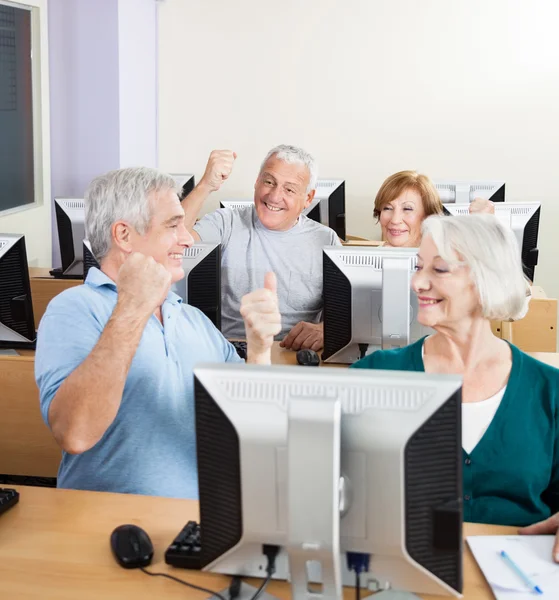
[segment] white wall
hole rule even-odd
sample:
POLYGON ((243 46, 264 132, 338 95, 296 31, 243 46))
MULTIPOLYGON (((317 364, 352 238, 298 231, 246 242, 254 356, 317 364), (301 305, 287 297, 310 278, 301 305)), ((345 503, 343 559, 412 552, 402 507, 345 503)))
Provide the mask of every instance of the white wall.
POLYGON ((120 132, 120 167, 137 166, 155 167, 157 163, 156 75, 157 71, 157 3, 153 0, 118 0, 118 58, 119 84, 118 88, 120 132))
POLYGON ((559 229, 559 147, 559 37, 555 31, 559 20, 559 3, 554 0, 338 0, 256 0, 187 2, 183 0, 167 0, 159 5, 159 165, 172 172, 194 172, 200 177, 207 155, 213 147, 233 147, 239 155, 233 176, 208 205, 208 211, 216 207, 220 198, 250 195, 261 159, 268 149, 279 142, 302 145, 318 157, 321 176, 346 178, 348 233, 378 237, 372 216, 372 201, 383 179, 397 170, 415 168, 435 178, 505 179, 509 200, 540 200, 543 204, 540 237, 540 265, 536 271, 536 283, 542 285, 550 296, 559 297, 559 279, 555 275, 556 240, 559 229))
POLYGON ((21 233, 25 235, 28 264, 32 266, 49 266, 51 258, 50 217, 51 213, 50 194, 50 160, 49 87, 47 16, 47 0, 18 0, 19 5, 32 6, 33 82, 34 153, 35 177, 35 203, 17 212, 0 214, 0 233, 21 233))
MULTIPOLYGON (((94 177, 109 170, 132 165, 155 166, 157 161, 156 138, 156 80, 157 47, 156 0, 49 0, 49 26, 51 57, 52 191, 52 197, 83 197, 86 188, 94 177)), ((60 266, 58 235, 55 217, 53 213, 53 266, 60 266)))

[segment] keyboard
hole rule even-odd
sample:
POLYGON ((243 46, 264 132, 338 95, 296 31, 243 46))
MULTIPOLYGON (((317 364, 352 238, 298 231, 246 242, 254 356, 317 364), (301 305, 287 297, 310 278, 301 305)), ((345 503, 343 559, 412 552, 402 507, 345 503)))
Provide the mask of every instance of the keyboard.
POLYGON ((165 562, 176 567, 188 569, 201 569, 201 540, 200 525, 194 521, 189 521, 176 537, 165 553, 165 562))
POLYGON ((0 515, 16 504, 19 500, 19 494, 16 490, 8 488, 0 488, 0 515))
POLYGON ((233 345, 236 351, 240 358, 246 360, 247 356, 247 342, 245 341, 231 341, 230 343, 233 345))

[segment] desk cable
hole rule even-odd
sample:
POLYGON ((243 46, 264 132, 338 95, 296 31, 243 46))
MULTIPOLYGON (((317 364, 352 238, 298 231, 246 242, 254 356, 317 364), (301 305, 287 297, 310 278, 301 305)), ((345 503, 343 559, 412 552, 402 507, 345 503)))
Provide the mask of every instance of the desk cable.
MULTIPOLYGON (((263 547, 263 553, 267 558, 267 562, 266 571, 267 575, 253 595, 250 600, 257 600, 262 594, 270 581, 275 570, 275 561, 280 549, 279 546, 264 544, 263 547)), ((230 600, 234 600, 240 595, 241 581, 241 577, 234 576, 229 589, 230 600)))
POLYGON ((140 570, 144 573, 150 576, 157 576, 164 577, 186 586, 211 595, 214 596, 220 600, 226 600, 222 595, 209 589, 188 582, 165 573, 156 573, 148 571, 144 567, 140 567, 140 570))

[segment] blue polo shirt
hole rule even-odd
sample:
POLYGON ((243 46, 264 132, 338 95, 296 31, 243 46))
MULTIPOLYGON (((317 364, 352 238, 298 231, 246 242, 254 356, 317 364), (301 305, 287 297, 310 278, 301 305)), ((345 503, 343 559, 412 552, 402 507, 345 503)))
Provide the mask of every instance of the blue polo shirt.
MULTIPOLYGON (((58 486, 64 488, 131 493, 186 498, 198 498, 194 412, 193 367, 200 362, 241 362, 237 353, 206 316, 196 308, 183 304, 179 296, 170 291, 162 307, 163 325, 153 314, 146 325, 127 377, 120 407, 115 419, 98 443, 91 449, 79 455, 71 455, 63 452, 58 474, 58 486)), ((35 374, 40 393, 41 412, 47 425, 50 404, 62 382, 89 354, 97 342, 118 301, 116 284, 97 268, 90 268, 85 284, 64 291, 50 302, 39 326, 35 364, 35 374)))

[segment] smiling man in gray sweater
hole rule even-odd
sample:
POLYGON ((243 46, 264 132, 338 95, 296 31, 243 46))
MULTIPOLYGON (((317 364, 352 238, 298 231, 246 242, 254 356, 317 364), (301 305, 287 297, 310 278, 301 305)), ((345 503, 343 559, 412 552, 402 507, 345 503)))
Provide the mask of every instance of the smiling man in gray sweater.
POLYGON ((204 175, 198 185, 182 202, 186 217, 186 224, 196 241, 221 243, 222 253, 222 332, 228 339, 243 339, 245 335, 243 320, 239 312, 241 296, 262 286, 265 272, 274 271, 277 278, 277 289, 282 320, 281 345, 294 350, 305 348, 319 350, 323 347, 322 298, 322 247, 341 243, 333 230, 308 218, 301 213, 313 201, 317 180, 317 166, 313 157, 301 148, 282 144, 270 150, 262 164, 254 188, 254 206, 238 209, 223 208, 208 214, 196 223, 196 218, 207 197, 219 188, 231 173, 237 154, 228 150, 216 150, 211 153, 204 175))

